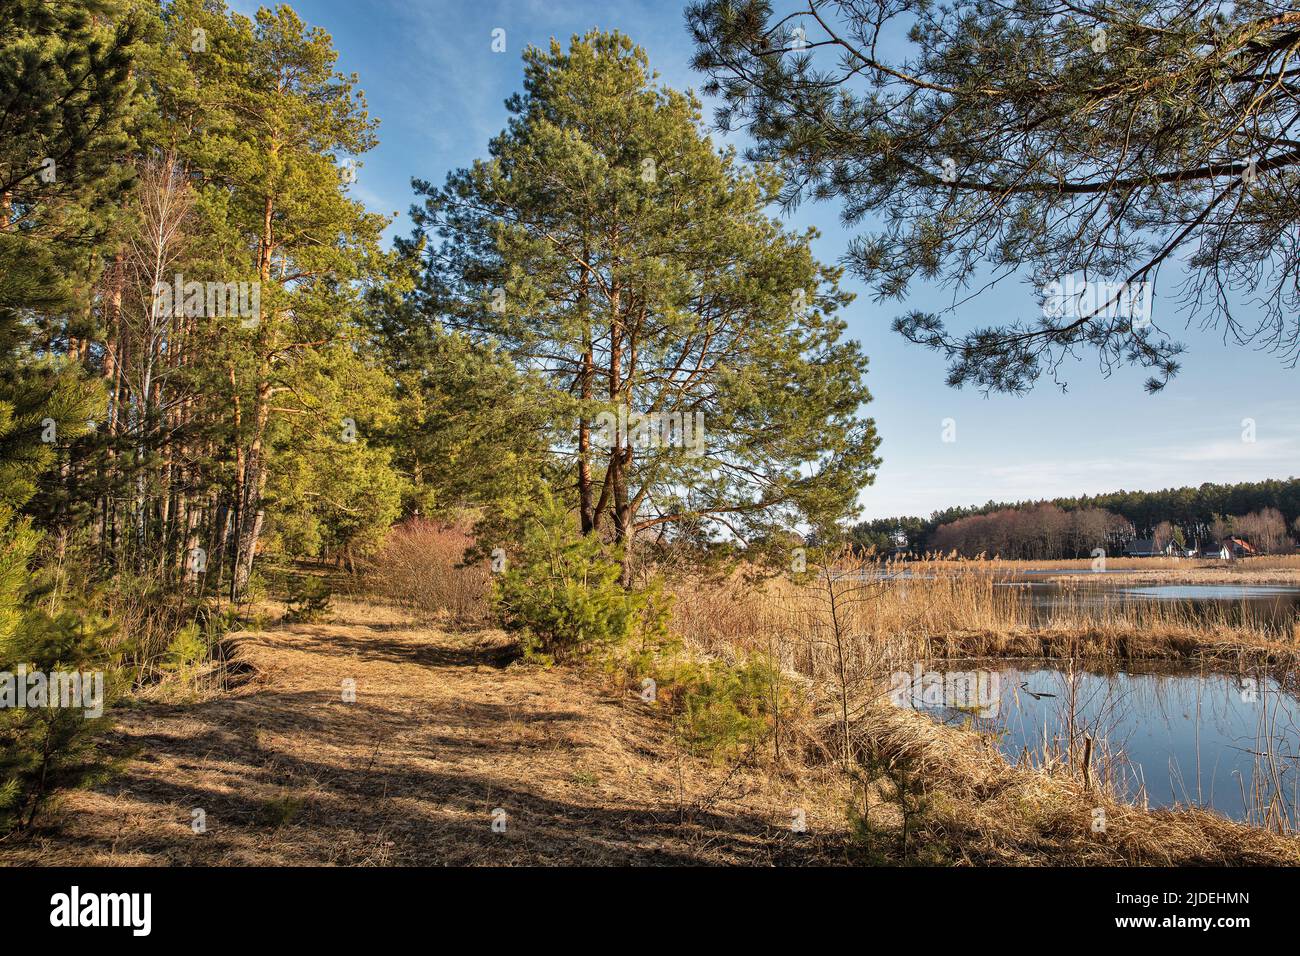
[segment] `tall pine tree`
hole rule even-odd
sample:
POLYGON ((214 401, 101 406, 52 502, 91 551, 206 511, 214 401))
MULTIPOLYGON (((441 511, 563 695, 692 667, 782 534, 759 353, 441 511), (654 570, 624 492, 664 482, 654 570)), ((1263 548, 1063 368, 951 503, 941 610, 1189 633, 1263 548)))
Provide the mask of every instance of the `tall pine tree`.
POLYGON ((801 522, 823 527, 854 512, 858 489, 871 480, 877 442, 873 423, 858 416, 869 396, 861 381, 866 362, 835 313, 851 299, 836 285, 840 270, 818 263, 810 251, 815 232, 792 234, 763 212, 782 185, 773 170, 745 168, 704 134, 695 98, 658 85, 643 52, 620 34, 592 32, 563 47, 526 50, 524 92, 509 99, 510 125, 490 143, 490 158, 451 175, 442 189, 416 181, 426 203, 413 212, 420 240, 437 235, 429 260, 430 322, 445 312, 449 326, 505 349, 519 367, 544 376, 551 442, 564 465, 584 532, 609 531, 625 555, 626 581, 637 534, 661 532, 703 536, 722 531, 750 539, 801 522))

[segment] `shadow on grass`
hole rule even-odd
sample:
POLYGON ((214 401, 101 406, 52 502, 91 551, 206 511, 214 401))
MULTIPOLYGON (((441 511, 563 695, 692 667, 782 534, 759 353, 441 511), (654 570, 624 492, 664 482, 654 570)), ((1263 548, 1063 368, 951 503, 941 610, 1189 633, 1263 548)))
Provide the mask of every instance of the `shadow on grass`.
MULTIPOLYGON (((531 748, 550 762, 581 746, 555 733, 528 744, 501 729, 512 722, 561 726, 582 716, 570 711, 521 712, 518 707, 473 702, 399 712, 371 702, 336 706, 356 708, 354 720, 342 719, 321 693, 262 693, 186 708, 184 718, 203 725, 193 733, 149 732, 130 734, 129 743, 146 754, 101 791, 131 801, 131 831, 87 825, 67 837, 77 852, 144 853, 163 863, 206 865, 233 861, 289 864, 532 864, 695 865, 724 862, 771 866, 825 861, 833 848, 816 834, 792 834, 783 821, 751 813, 683 812, 673 803, 634 805, 602 797, 594 784, 590 796, 550 796, 528 781, 493 774, 492 757, 531 748), (294 751, 275 735, 305 732, 324 739, 318 752, 294 751), (191 812, 198 807, 205 813, 207 832, 197 835, 190 830, 191 812), (500 807, 507 815, 506 833, 492 831, 493 811, 500 807), (167 762, 181 771, 160 775, 149 768, 167 762), (386 745, 404 735, 400 749, 386 745)), ((51 849, 39 862, 59 864, 62 835, 51 831, 36 832, 51 849)))

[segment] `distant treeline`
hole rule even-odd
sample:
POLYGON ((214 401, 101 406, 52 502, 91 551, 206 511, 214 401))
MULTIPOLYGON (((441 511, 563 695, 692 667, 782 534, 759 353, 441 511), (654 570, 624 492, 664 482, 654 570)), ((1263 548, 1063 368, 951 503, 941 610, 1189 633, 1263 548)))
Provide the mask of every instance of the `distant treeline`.
POLYGON ((964 554, 986 553, 1025 559, 1085 556, 1099 545, 1114 554, 1135 538, 1150 538, 1190 546, 1235 532, 1253 540, 1265 550, 1274 551, 1289 547, 1287 530, 1300 534, 1300 478, 1231 484, 1212 484, 1148 492, 1122 491, 1098 495, 1012 503, 991 501, 983 506, 955 507, 932 513, 928 519, 912 516, 878 519, 855 525, 852 534, 855 543, 887 552, 901 547, 914 551, 958 551, 964 554))

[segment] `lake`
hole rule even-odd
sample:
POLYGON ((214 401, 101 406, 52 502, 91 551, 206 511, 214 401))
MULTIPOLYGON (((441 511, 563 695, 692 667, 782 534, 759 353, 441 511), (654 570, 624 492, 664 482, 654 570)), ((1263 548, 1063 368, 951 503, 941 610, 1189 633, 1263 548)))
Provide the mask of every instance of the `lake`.
POLYGON ((948 723, 966 723, 995 737, 999 749, 1011 761, 1041 765, 1047 759, 1065 760, 1072 739, 1076 764, 1080 760, 1084 734, 1096 740, 1094 773, 1107 778, 1126 799, 1156 807, 1202 806, 1238 820, 1260 823, 1263 807, 1268 804, 1293 825, 1297 823, 1297 797, 1300 786, 1300 702, 1297 698, 1297 676, 1257 673, 1234 676, 1214 673, 1126 670, 1109 673, 1070 671, 1057 663, 1012 663, 997 661, 941 661, 924 666, 933 673, 981 673, 982 701, 948 699, 941 707, 915 697, 912 705, 948 723))
POLYGON ((1054 617, 1115 608, 1134 612, 1139 616, 1148 609, 1158 612, 1176 604, 1194 617, 1230 623, 1253 623, 1271 626, 1288 632, 1300 616, 1300 588, 1287 585, 1164 584, 1142 585, 1112 583, 1100 574, 1063 582, 1024 579, 998 580, 994 586, 1014 589, 1026 599, 1030 609, 1031 624, 1048 624, 1054 617))
MULTIPOLYGON (((1058 621, 1072 626, 1087 618, 1104 619, 1111 609, 1140 622, 1149 614, 1152 621, 1168 622, 1170 610, 1187 621, 1227 625, 1254 624, 1287 636, 1293 633, 1300 622, 1300 587, 1290 585, 1250 584, 1128 584, 1119 576, 1132 574, 1131 570, 1101 571, 1074 569, 1034 569, 991 573, 987 577, 994 590, 1007 596, 1007 614, 1031 626, 1043 627, 1058 621)), ((869 571, 860 575, 863 579, 896 581, 904 589, 911 580, 931 580, 941 575, 904 568, 882 573, 869 571)))

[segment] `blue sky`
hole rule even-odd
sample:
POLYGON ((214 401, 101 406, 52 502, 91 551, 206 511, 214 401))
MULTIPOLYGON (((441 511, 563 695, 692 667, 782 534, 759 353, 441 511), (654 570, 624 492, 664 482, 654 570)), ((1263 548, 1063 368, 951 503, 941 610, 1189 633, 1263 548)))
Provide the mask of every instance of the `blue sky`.
MULTIPOLYGON (((1044 384, 1025 397, 985 396, 946 388, 942 358, 905 342, 888 328, 900 312, 948 305, 952 291, 916 286, 905 303, 874 304, 863 285, 848 277, 846 285, 860 295, 843 315, 870 359, 868 382, 875 400, 864 410, 878 422, 884 461, 875 483, 860 496, 866 517, 921 514, 951 505, 1235 481, 1300 475, 1300 407, 1296 387, 1299 374, 1268 353, 1224 345, 1218 332, 1189 328, 1157 297, 1153 320, 1188 345, 1181 374, 1160 395, 1146 395, 1142 370, 1120 370, 1106 378, 1090 355, 1065 369, 1069 392, 1044 384), (956 421, 956 442, 943 442, 943 419, 956 421), (1244 418, 1255 422, 1255 442, 1242 441, 1244 418)), ((380 119, 380 145, 363 159, 354 191, 373 211, 402 214, 395 228, 405 234, 413 175, 440 184, 448 172, 486 154, 486 143, 505 123, 504 99, 520 87, 522 48, 596 28, 621 30, 646 49, 666 85, 699 89, 704 79, 688 67, 692 49, 679 2, 495 0, 299 0, 290 4, 308 22, 332 33, 343 70, 357 72, 372 113, 380 119), (490 41, 495 28, 505 29, 507 52, 493 54, 490 41)), ((1037 309, 1031 288, 1013 282, 976 298, 949 321, 954 330, 999 322, 1037 309)), ((838 260, 854 233, 840 225, 836 203, 806 205, 789 217, 791 226, 817 225, 823 235, 814 249, 823 260, 838 260)), ((236 0, 231 8, 250 15, 259 4, 236 0)))

